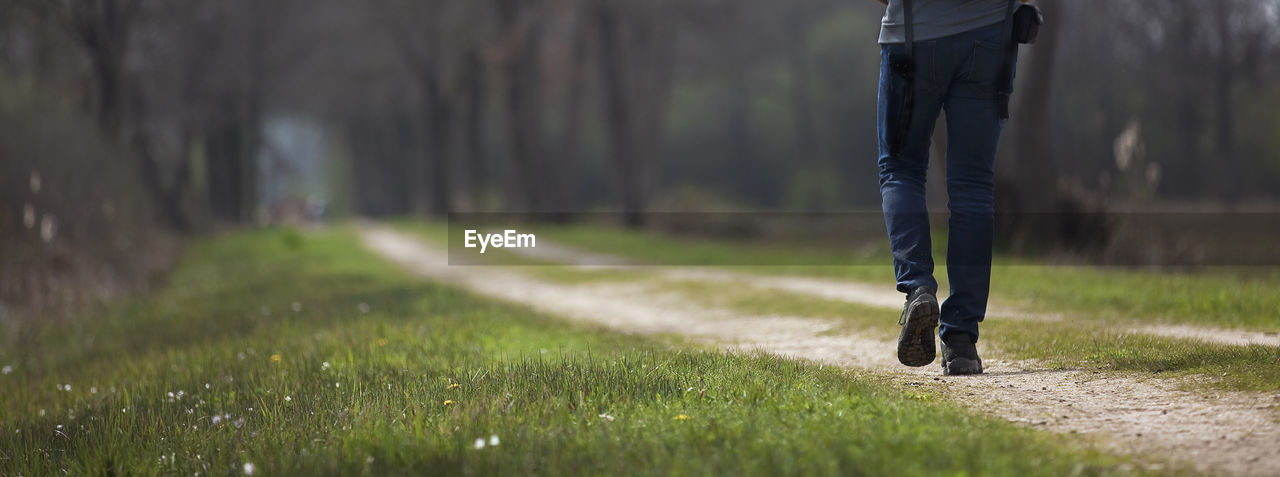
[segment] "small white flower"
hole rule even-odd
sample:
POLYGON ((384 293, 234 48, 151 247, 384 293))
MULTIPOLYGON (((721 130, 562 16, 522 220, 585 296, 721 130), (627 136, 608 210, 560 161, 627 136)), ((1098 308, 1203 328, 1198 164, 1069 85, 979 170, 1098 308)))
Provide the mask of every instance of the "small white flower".
POLYGON ((60 424, 56 426, 56 429, 62 429, 64 426, 61 424, 60 424))
POLYGON ((358 305, 358 310, 361 314, 365 314, 369 312, 370 310, 370 305, 366 303, 363 302, 358 305))
POLYGON ((340 388, 340 384, 339 382, 335 382, 335 388, 340 388))
POLYGON ((94 386, 90 388, 91 395, 92 394, 97 394, 98 392, 98 388, 95 386, 94 386))
POLYGON ((599 418, 604 420, 608 422, 613 422, 615 418, 613 416, 606 413, 603 413, 598 415, 599 418))
POLYGON ((204 385, 205 389, 211 389, 211 385, 208 383, 207 383, 204 385))
POLYGON ((244 418, 239 418, 233 423, 234 427, 238 429, 242 427, 245 421, 244 418))
POLYGON ((479 450, 480 450, 484 449, 485 445, 485 440, 482 438, 477 438, 474 443, 474 449, 479 450))
POLYGON ((171 391, 167 393, 167 396, 170 398, 174 398, 175 396, 175 394, 171 391))
POLYGON ((127 413, 127 408, 122 408, 122 413, 127 413))
POLYGON ((44 409, 40 409, 39 414, 39 416, 43 416, 42 417, 46 415, 46 410, 44 409))
POLYGON ((326 361, 322 363, 322 365, 321 369, 323 370, 327 370, 331 367, 329 362, 326 361))
POLYGON ((64 384, 63 387, 64 390, 68 392, 69 392, 72 390, 72 386, 69 384, 64 384))
POLYGON ((500 445, 500 441, 499 437, 495 434, 490 436, 488 443, 489 446, 498 446, 500 445))
POLYGON ((223 420, 222 416, 214 415, 211 419, 211 423, 214 424, 218 424, 223 420))
POLYGON ((249 462, 245 462, 242 469, 245 475, 254 475, 255 469, 255 465, 249 462))
POLYGON ((291 402, 291 400, 292 400, 290 396, 286 396, 285 399, 286 402, 291 402))
POLYGON ((0 373, 7 375, 13 372, 13 366, 11 365, 7 365, 2 368, 0 368, 0 373))

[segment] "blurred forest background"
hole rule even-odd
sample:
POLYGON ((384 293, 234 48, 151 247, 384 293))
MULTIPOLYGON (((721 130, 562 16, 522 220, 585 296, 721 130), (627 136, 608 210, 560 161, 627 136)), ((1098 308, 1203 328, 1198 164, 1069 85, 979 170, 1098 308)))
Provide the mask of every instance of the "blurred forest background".
MULTIPOLYGON (((868 0, 42 0, 0 0, 0 316, 16 308, 55 309, 144 286, 174 259, 184 236, 242 224, 301 222, 336 216, 442 215, 452 211, 620 212, 629 225, 644 225, 646 212, 723 210, 819 212, 877 210, 875 100, 879 50, 876 40, 883 6, 868 0)), ((1038 1, 1052 20, 1036 46, 1023 50, 1014 109, 999 163, 999 206, 1003 211, 1058 212, 1133 210, 1275 210, 1280 174, 1280 0, 1172 0, 1128 2, 1038 1)), ((1068 226, 1030 222, 1009 224, 1015 235, 1043 245, 1068 226)))

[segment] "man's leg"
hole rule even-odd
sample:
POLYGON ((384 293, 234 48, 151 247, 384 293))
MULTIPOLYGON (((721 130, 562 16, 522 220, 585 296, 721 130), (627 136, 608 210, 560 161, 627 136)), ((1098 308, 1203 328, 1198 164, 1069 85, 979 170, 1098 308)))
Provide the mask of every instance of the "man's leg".
POLYGON ((917 42, 915 50, 916 75, 915 86, 915 104, 909 133, 902 153, 891 157, 889 146, 892 122, 905 82, 889 69, 889 54, 899 52, 902 45, 886 45, 882 47, 882 55, 877 114, 879 145, 879 184, 882 196, 882 206, 894 261, 897 289, 905 294, 923 286, 936 292, 938 286, 933 274, 934 268, 925 193, 925 185, 931 139, 935 122, 942 105, 940 89, 934 82, 933 59, 936 48, 930 42, 917 42))
POLYGON ((894 259, 897 288, 908 295, 899 323, 902 327, 898 338, 897 355, 901 364, 919 367, 932 363, 936 357, 934 330, 938 324, 939 307, 936 297, 937 283, 934 277, 928 214, 925 198, 925 183, 931 137, 935 121, 940 111, 945 84, 936 83, 940 76, 949 79, 949 75, 938 75, 934 69, 937 63, 937 42, 917 42, 915 49, 914 105, 903 151, 897 155, 890 155, 889 138, 893 137, 891 125, 897 124, 901 97, 908 84, 889 69, 889 56, 902 50, 902 44, 882 47, 881 81, 878 108, 880 186, 882 194, 882 204, 894 259))
POLYGON ((950 217, 947 262, 951 293, 942 305, 939 335, 945 344, 964 335, 975 343, 979 335, 978 325, 985 317, 990 285, 990 272, 994 227, 994 162, 1004 121, 999 118, 995 94, 995 82, 1004 55, 999 46, 999 28, 986 28, 974 32, 969 70, 953 87, 946 101, 946 119, 948 131, 947 172, 950 217))
POLYGON ((990 270, 994 229, 994 158, 1000 130, 995 101, 953 97, 947 102, 948 154, 947 160, 948 204, 950 212, 947 260, 947 273, 951 290, 941 309, 939 335, 945 341, 953 335, 967 334, 976 343, 979 324, 985 316, 989 292, 990 270))

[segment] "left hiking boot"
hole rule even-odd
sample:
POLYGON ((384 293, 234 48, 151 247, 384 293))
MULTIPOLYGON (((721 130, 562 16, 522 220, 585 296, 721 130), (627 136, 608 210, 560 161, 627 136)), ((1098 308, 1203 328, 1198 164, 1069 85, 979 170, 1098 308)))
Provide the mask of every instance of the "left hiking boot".
POLYGON ((973 338, 966 334, 949 336, 942 341, 942 351, 943 355, 942 364, 944 375, 974 375, 983 373, 982 363, 977 351, 973 338))
POLYGON ((906 366, 921 367, 932 363, 936 357, 934 332, 939 320, 939 306, 934 290, 926 287, 918 287, 909 294, 900 319, 901 331, 899 336, 897 353, 899 361, 906 366))

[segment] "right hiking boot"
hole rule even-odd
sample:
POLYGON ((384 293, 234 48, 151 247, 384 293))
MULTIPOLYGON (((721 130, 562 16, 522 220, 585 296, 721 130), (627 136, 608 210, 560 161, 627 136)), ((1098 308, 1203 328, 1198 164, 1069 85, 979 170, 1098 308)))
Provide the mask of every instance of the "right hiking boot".
POLYGON ((954 336, 949 336, 942 341, 942 351, 943 355, 942 364, 944 375, 974 375, 983 373, 982 363, 977 351, 973 338, 966 334, 961 334, 954 336))
POLYGON ((918 287, 909 294, 899 321, 901 327, 897 352, 899 361, 906 366, 921 367, 932 363, 936 357, 934 336, 939 320, 940 309, 934 290, 926 287, 918 287))

